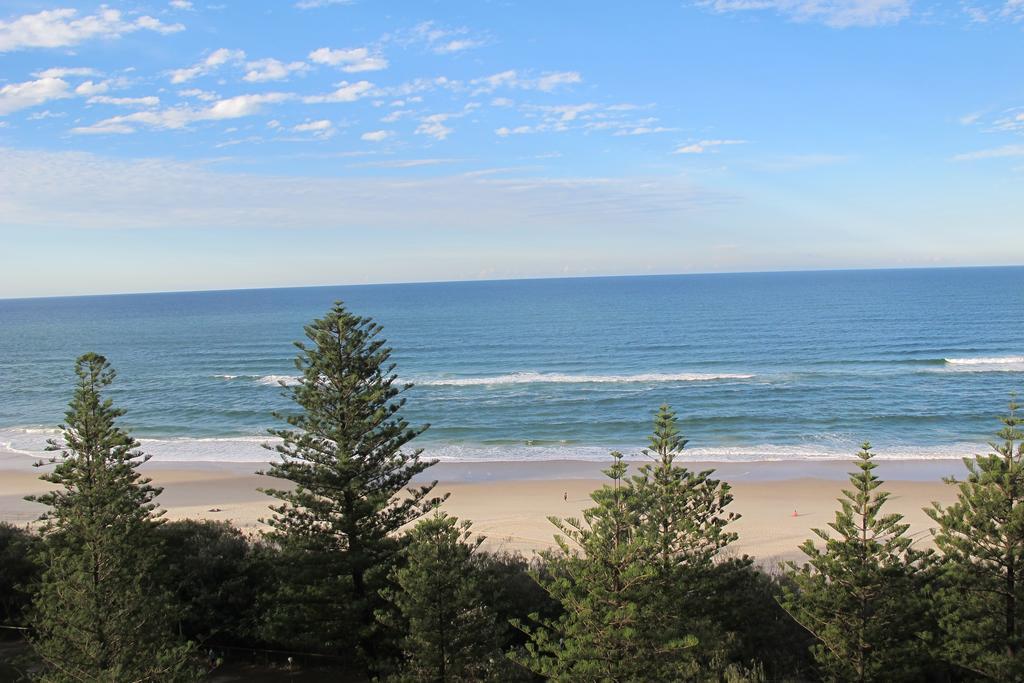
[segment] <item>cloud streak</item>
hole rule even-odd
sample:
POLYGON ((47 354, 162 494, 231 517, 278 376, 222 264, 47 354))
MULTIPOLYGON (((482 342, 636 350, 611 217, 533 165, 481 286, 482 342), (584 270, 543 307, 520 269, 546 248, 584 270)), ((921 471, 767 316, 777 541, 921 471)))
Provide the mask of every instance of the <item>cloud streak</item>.
POLYGON ((0 201, 7 226, 67 228, 71 229, 146 228, 178 229, 183 226, 221 228, 328 228, 375 229, 435 227, 477 229, 531 225, 563 229, 570 227, 621 226, 623 219, 674 225, 692 211, 730 199, 706 192, 680 178, 499 178, 461 175, 421 178, 346 177, 342 178, 287 177, 214 172, 204 165, 157 159, 128 161, 75 152, 35 152, 0 148, 0 201))
POLYGON ((56 48, 73 46, 94 38, 115 39, 125 34, 143 30, 166 34, 182 31, 185 27, 179 23, 167 24, 147 15, 128 20, 119 10, 103 8, 98 13, 79 17, 76 9, 63 9, 45 10, 35 14, 24 15, 8 22, 0 21, 0 53, 33 48, 56 48))

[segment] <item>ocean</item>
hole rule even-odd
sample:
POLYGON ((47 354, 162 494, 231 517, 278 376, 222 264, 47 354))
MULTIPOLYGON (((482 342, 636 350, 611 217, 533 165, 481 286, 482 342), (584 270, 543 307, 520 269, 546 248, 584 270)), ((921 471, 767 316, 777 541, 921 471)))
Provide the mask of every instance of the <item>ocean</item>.
POLYGON ((797 460, 849 458, 863 441, 872 441, 880 458, 958 458, 979 451, 995 432, 1012 392, 1024 390, 1024 267, 1000 267, 585 278, 326 287, 0 300, 0 447, 37 456, 61 419, 72 390, 74 358, 87 350, 105 354, 119 374, 110 396, 128 412, 123 421, 159 460, 263 461, 271 455, 260 447, 275 420, 270 413, 291 408, 280 382, 295 381, 294 348, 305 323, 325 312, 335 299, 382 324, 402 380, 414 382, 403 414, 411 423, 432 425, 417 442, 429 455, 446 460, 603 459, 614 448, 634 457, 645 445, 653 414, 663 402, 677 409, 692 458, 713 461, 797 460))

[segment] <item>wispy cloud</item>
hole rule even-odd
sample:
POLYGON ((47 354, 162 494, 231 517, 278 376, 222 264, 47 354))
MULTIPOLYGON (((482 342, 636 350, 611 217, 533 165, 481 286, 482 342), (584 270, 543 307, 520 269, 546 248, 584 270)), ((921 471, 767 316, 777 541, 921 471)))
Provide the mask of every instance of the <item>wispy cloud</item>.
POLYGON ((488 42, 484 37, 471 35, 470 29, 466 27, 446 27, 435 21, 426 21, 419 24, 409 30, 400 32, 389 38, 403 45, 422 44, 436 54, 451 54, 484 46, 488 42))
POLYGON ((521 74, 516 70, 507 70, 484 77, 472 80, 471 84, 476 87, 474 94, 489 93, 502 88, 530 90, 537 90, 545 92, 551 92, 563 86, 578 84, 583 80, 579 72, 573 71, 547 72, 535 77, 528 77, 521 74))
POLYGON ((911 0, 700 0, 698 4, 719 13, 767 10, 776 12, 798 22, 813 21, 835 28, 866 27, 896 24, 909 16, 911 9, 911 0))
POLYGON ((453 132, 452 128, 446 126, 444 122, 450 119, 462 115, 457 113, 436 113, 422 118, 420 123, 415 130, 416 134, 426 135, 432 137, 437 140, 444 140, 453 132))
POLYGON ((389 66, 388 60, 379 54, 372 54, 369 49, 364 47, 356 48, 336 49, 322 47, 309 52, 309 58, 313 63, 335 66, 348 73, 355 73, 384 70, 389 66))
POLYGON ((283 102, 295 97, 288 93, 262 93, 264 94, 242 95, 216 101, 207 107, 199 109, 186 106, 180 106, 162 110, 140 112, 108 118, 91 125, 73 128, 72 132, 78 134, 128 134, 136 132, 140 127, 170 130, 182 129, 195 122, 233 119, 250 116, 259 113, 264 105, 283 102))
POLYGON ((353 3, 353 0, 301 0, 295 4, 296 8, 305 10, 337 5, 348 5, 353 3))
POLYGON ((100 95, 91 97, 86 101, 90 104, 102 104, 115 106, 134 107, 145 107, 150 108, 159 106, 160 102, 159 97, 155 96, 133 97, 116 97, 100 95))
POLYGON ((374 89, 373 84, 368 81, 363 80, 355 83, 343 82, 336 84, 337 89, 330 93, 322 95, 307 96, 302 99, 307 103, 343 103, 354 102, 369 95, 374 89))
POLYGON ((115 39, 125 34, 143 30, 147 30, 165 34, 181 31, 185 28, 182 24, 167 24, 147 15, 127 19, 120 11, 103 7, 94 14, 79 17, 77 9, 63 9, 45 10, 35 14, 24 15, 8 22, 0 21, 0 53, 30 48, 53 48, 73 46, 93 38, 115 39))
POLYGON ((746 140, 728 139, 710 139, 708 140, 701 140, 697 142, 689 143, 680 146, 673 152, 676 154, 702 154, 721 146, 732 145, 745 144, 746 140))
POLYGON ((267 58, 248 62, 245 66, 247 72, 242 79, 248 82, 258 82, 277 81, 287 79, 292 73, 298 73, 308 70, 309 66, 301 61, 296 61, 285 63, 273 58, 267 58))
POLYGON ((1009 144, 1003 146, 955 155, 953 159, 959 161, 970 161, 999 158, 1016 157, 1024 156, 1024 144, 1009 144))
POLYGON ((359 137, 364 141, 375 142, 381 142, 393 136, 394 135, 393 131, 387 130, 377 130, 364 133, 359 137))
POLYGON ((329 120, 324 119, 322 120, 310 121, 297 125, 292 128, 293 132, 305 133, 309 133, 318 138, 323 139, 328 139, 336 133, 333 123, 329 120))
MULTIPOLYGON (((6 224, 30 227, 58 227, 62 229, 161 228, 176 230, 184 226, 230 228, 308 228, 357 229, 419 226, 424 231, 436 226, 480 229, 480 216, 492 216, 491 227, 512 229, 526 225, 557 228, 607 226, 621 227, 623 220, 642 219, 647 226, 658 222, 675 225, 685 213, 727 200, 722 195, 708 193, 679 178, 526 178, 453 175, 412 178, 347 177, 341 178, 291 177, 238 173, 218 173, 201 164, 154 159, 128 161, 75 152, 37 152, 0 149, 0 197, 6 224)), ((447 164, 466 160, 448 159, 395 160, 375 167, 409 168, 447 164)))
POLYGON ((237 49, 220 48, 213 51, 203 60, 190 67, 170 71, 171 83, 180 84, 209 73, 228 63, 240 63, 247 57, 243 50, 237 49))

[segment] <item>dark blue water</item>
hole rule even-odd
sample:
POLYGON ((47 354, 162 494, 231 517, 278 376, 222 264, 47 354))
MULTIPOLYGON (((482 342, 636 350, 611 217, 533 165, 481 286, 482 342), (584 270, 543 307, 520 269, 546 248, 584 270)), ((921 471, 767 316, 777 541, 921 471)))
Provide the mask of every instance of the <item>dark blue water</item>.
POLYGON ((664 401, 677 408, 696 456, 715 459, 847 457, 862 440, 871 440, 885 457, 961 456, 984 442, 999 426, 995 419, 1014 391, 1024 390, 1024 267, 597 278, 310 288, 13 300, 0 300, 0 445, 34 453, 60 418, 72 387, 74 357, 87 350, 105 354, 120 373, 114 399, 129 410, 126 420, 157 458, 264 460, 259 444, 275 410, 289 407, 277 382, 295 377, 293 341, 301 337, 303 324, 325 311, 336 298, 383 324, 402 377, 418 384, 408 395, 407 419, 432 425, 419 444, 440 457, 478 459, 602 457, 611 447, 634 451, 644 445, 653 411, 664 401))

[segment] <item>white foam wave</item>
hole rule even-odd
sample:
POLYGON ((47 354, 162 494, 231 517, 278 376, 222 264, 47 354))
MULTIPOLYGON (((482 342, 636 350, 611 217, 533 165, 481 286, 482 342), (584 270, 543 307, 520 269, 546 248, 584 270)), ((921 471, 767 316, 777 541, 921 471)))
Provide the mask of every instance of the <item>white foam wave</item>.
POLYGON ((282 384, 286 386, 293 386, 299 384, 301 377, 288 375, 269 375, 265 376, 261 376, 256 380, 258 384, 272 386, 276 386, 282 384))
POLYGON ((585 384, 590 383, 651 383, 722 380, 740 380, 751 379, 754 375, 727 373, 649 373, 629 375, 579 375, 559 373, 517 372, 508 374, 484 377, 448 378, 430 378, 418 380, 416 384, 423 386, 468 386, 555 383, 585 384))
POLYGON ((1003 356, 999 357, 948 358, 944 359, 948 370, 967 372, 1024 372, 1024 356, 1003 356))
MULTIPOLYGON (((575 445, 571 446, 476 446, 446 445, 448 446, 425 446, 424 456, 446 462, 524 462, 568 460, 573 461, 607 461, 610 451, 617 450, 628 460, 649 460, 641 448, 636 446, 612 447, 575 445)), ((685 449, 681 462, 688 460, 706 462, 767 462, 850 461, 859 449, 859 445, 839 446, 819 444, 781 445, 764 444, 748 446, 690 447, 685 449)), ((987 453, 990 449, 984 445, 971 443, 925 446, 874 447, 873 451, 877 460, 957 460, 979 453, 987 453)))
POLYGON ((246 375, 218 374, 213 376, 215 379, 219 379, 227 381, 242 380, 248 380, 261 385, 270 386, 277 386, 282 383, 286 386, 292 386, 297 385, 300 381, 302 377, 290 375, 246 375))

